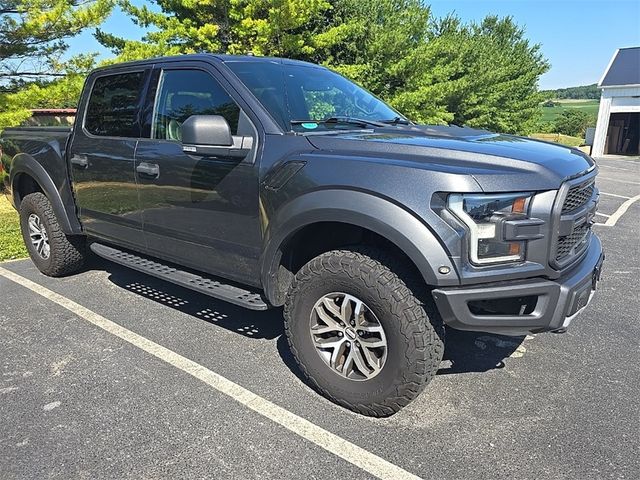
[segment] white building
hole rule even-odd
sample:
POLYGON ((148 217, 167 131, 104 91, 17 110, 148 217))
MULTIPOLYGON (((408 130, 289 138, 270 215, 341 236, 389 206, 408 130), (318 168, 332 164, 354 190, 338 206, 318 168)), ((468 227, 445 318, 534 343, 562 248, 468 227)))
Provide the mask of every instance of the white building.
POLYGON ((640 155, 640 47, 619 48, 612 58, 598 85, 602 91, 592 152, 592 156, 596 157, 608 154, 623 155, 640 155))

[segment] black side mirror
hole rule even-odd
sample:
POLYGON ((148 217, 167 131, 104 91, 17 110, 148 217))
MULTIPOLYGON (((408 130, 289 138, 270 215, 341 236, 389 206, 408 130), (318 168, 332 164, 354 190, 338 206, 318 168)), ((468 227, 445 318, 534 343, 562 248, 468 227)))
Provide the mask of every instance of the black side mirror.
POLYGON ((216 115, 192 115, 185 120, 181 127, 181 134, 184 152, 190 151, 197 152, 199 147, 232 147, 234 143, 230 128, 228 123, 222 116, 216 115), (189 147, 195 148, 192 151, 189 147))
POLYGON ((248 155, 253 145, 253 136, 232 136, 230 127, 224 117, 216 115, 192 115, 185 120, 181 126, 182 149, 185 153, 197 156, 220 157, 243 159, 248 155))

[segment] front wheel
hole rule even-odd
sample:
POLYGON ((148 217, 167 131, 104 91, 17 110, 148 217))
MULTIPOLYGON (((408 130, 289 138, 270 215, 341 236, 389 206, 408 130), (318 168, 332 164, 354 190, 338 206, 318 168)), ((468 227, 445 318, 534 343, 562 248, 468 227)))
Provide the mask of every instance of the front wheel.
POLYGON ((285 307, 285 329, 291 350, 298 364, 311 385, 332 401, 361 414, 379 417, 392 415, 408 404, 421 392, 437 371, 444 351, 444 330, 442 322, 436 311, 420 300, 420 292, 413 292, 408 285, 418 288, 419 284, 405 266, 376 249, 333 250, 314 258, 296 274, 285 307))

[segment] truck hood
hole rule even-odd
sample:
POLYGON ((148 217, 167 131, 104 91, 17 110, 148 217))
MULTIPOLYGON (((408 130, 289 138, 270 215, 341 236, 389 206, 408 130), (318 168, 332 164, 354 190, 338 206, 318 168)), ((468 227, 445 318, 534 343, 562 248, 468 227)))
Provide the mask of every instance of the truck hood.
POLYGON ((432 126, 420 126, 413 125, 329 134, 312 134, 307 137, 313 146, 325 152, 360 158, 367 161, 402 164, 411 167, 460 174, 471 175, 484 191, 545 190, 558 188, 563 181, 583 174, 595 167, 594 161, 587 155, 576 149, 523 137, 491 133, 487 131, 460 127, 432 126))

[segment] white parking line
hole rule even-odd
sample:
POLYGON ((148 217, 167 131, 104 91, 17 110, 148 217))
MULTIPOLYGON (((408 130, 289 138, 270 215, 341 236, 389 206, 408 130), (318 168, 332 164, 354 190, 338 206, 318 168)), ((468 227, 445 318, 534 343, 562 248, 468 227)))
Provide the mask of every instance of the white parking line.
POLYGON ((635 197, 630 198, 623 203, 607 220, 604 224, 596 223, 598 225, 607 226, 611 227, 616 225, 617 222, 626 212, 631 205, 639 200, 640 200, 640 195, 636 195, 635 197))
POLYGON ((189 374, 250 409, 282 426, 288 430, 380 479, 418 479, 420 478, 364 449, 265 399, 226 378, 187 358, 121 326, 69 299, 0 266, 0 275, 65 308, 79 317, 137 347, 159 359, 189 374))
POLYGON ((627 184, 640 185, 640 182, 636 182, 625 180, 614 179, 606 177, 598 176, 599 181, 600 180, 604 180, 616 182, 623 183, 627 184))
POLYGON ((598 212, 596 212, 595 215, 601 216, 609 218, 611 215, 598 212))
POLYGON ((630 171, 631 170, 623 168, 615 167, 611 166, 602 164, 598 164, 598 167, 601 168, 607 168, 615 170, 628 171, 630 171))
POLYGON ((626 199, 630 199, 631 197, 626 196, 617 194, 609 193, 600 191, 599 193, 602 195, 610 196, 618 198, 626 199))

